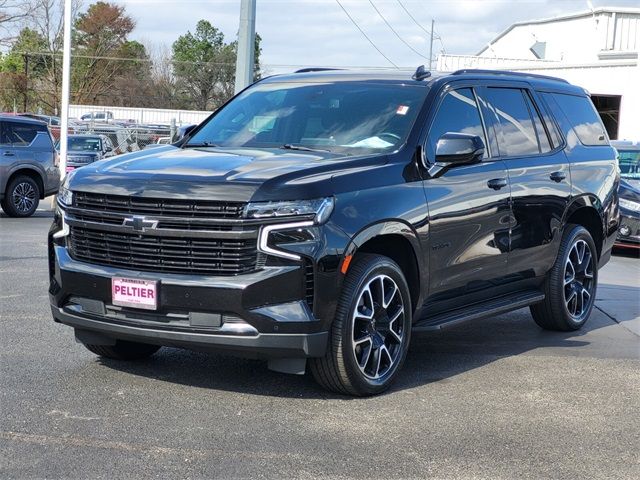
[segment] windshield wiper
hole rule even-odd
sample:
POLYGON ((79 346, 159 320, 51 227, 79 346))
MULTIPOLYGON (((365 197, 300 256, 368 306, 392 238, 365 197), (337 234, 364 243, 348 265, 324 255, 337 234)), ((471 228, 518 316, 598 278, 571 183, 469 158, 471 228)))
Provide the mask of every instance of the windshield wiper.
POLYGON ((329 150, 325 149, 320 149, 312 148, 300 145, 290 144, 285 144, 280 147, 280 148, 284 149, 293 150, 303 151, 316 152, 322 152, 333 153, 329 150))
POLYGON ((184 145, 185 149, 187 147, 192 147, 196 148, 201 147, 218 147, 220 146, 209 142, 202 142, 200 143, 188 143, 184 145))

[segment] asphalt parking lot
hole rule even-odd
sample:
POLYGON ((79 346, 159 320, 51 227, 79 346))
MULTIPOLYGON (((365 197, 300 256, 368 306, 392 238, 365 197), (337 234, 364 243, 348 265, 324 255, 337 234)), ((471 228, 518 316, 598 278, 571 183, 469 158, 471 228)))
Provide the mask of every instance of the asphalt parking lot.
POLYGON ((32 219, 0 219, 0 478, 317 478, 640 478, 639 447, 640 437, 640 259, 630 256, 615 256, 601 273, 596 310, 583 331, 568 334, 544 332, 532 322, 527 309, 458 327, 440 333, 416 335, 400 380, 389 393, 375 398, 353 399, 332 395, 318 388, 310 377, 287 376, 267 371, 266 363, 164 348, 150 360, 127 364, 100 360, 75 342, 70 328, 52 323, 47 298, 46 234, 51 214, 40 211, 32 219))

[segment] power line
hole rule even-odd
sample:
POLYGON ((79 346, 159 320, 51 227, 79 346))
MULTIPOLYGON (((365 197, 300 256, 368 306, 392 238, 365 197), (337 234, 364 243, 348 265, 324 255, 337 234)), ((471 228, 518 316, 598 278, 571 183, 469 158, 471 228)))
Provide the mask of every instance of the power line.
POLYGON ((367 35, 352 17, 345 8, 339 0, 335 0, 336 2, 354 25, 368 41, 388 62, 396 68, 400 68, 384 54, 367 35))
POLYGON ((418 22, 401 1, 402 0, 397 0, 398 3, 402 8, 418 27, 424 31, 428 36, 432 35, 432 32, 431 32, 427 30, 422 26, 420 22, 418 22))
POLYGON ((400 36, 398 32, 394 29, 384 16, 372 1, 373 0, 369 0, 369 2, 374 9, 380 17, 389 28, 401 42, 418 55, 425 59, 429 59, 414 48, 400 36))

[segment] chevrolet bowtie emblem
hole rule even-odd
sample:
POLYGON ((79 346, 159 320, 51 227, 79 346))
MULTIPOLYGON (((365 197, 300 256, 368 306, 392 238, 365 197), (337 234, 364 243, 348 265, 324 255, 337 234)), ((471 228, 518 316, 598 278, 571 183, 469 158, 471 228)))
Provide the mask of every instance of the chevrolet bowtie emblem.
POLYGON ((134 217, 125 218, 123 221, 123 226, 132 227, 134 230, 142 232, 146 231, 148 229, 155 229, 158 224, 158 220, 150 220, 143 216, 132 216, 134 217))

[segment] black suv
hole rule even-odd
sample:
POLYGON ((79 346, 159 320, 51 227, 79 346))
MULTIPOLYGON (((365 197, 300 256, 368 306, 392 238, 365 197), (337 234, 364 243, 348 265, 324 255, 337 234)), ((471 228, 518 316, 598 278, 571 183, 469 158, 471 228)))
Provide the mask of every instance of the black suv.
POLYGON ((124 361, 146 357, 164 346, 223 352, 268 359, 270 369, 303 374, 307 363, 316 380, 328 389, 352 395, 371 395, 385 390, 399 373, 414 330, 432 330, 529 306, 535 321, 545 330, 577 330, 587 321, 594 304, 599 268, 609 260, 619 221, 617 191, 619 180, 616 155, 586 91, 558 79, 515 73, 467 70, 439 76, 420 69, 414 74, 316 70, 266 78, 244 90, 186 136, 181 142, 93 164, 68 174, 59 193, 57 214, 50 232, 50 298, 54 320, 74 327, 76 339, 97 355, 124 361))

